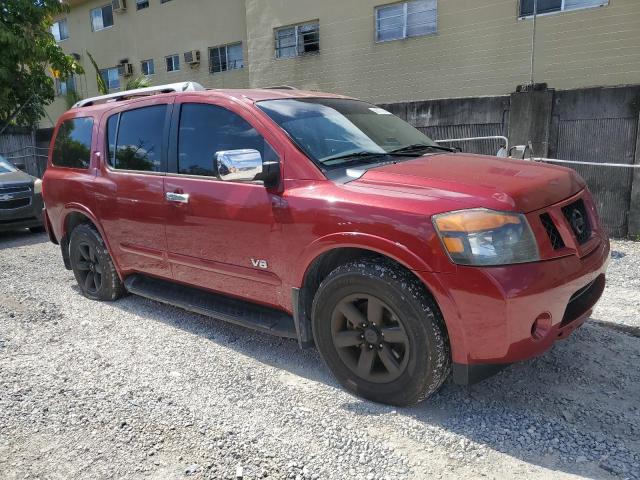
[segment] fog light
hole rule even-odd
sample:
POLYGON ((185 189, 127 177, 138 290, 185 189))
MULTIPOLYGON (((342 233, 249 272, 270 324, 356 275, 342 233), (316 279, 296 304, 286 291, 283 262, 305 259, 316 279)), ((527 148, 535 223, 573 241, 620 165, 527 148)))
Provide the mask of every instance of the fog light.
POLYGON ((551 329, 552 323, 552 317, 550 313, 546 312, 539 315, 535 320, 532 325, 531 332, 531 336, 536 340, 540 340, 547 336, 547 335, 551 329))

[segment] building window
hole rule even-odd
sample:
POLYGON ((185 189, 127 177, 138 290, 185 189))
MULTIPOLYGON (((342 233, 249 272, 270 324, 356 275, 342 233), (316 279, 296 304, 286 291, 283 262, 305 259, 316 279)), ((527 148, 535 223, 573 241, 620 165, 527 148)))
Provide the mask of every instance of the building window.
POLYGON ((141 63, 141 70, 142 74, 147 76, 149 75, 153 75, 155 72, 153 59, 149 59, 147 60, 143 60, 141 63))
POLYGON ((68 38, 69 38, 69 35, 67 21, 66 19, 62 19, 52 24, 51 32, 57 42, 59 42, 68 38))
POLYGON ((175 54, 166 57, 166 66, 167 72, 179 71, 180 69, 180 58, 179 54, 175 54))
POLYGON ((376 27, 376 41, 380 42, 393 40, 404 39, 410 37, 432 34, 437 32, 437 0, 414 0, 412 1, 376 7, 375 11, 376 27))
POLYGON ((320 49, 319 40, 319 22, 316 21, 303 24, 279 28, 275 30, 275 50, 276 58, 289 58, 312 53, 318 53, 320 49))
POLYGON ((114 68, 102 69, 100 70, 100 74, 103 79, 109 90, 115 90, 120 88, 120 84, 119 67, 112 67, 114 68))
POLYGON ((243 51, 242 42, 214 47, 209 48, 209 69, 210 73, 218 73, 231 70, 244 68, 243 51))
MULTIPOLYGON (((537 0, 537 14, 545 14, 586 8, 601 7, 609 4, 609 0, 537 0)), ((534 15, 534 4, 535 0, 520 0, 520 16, 523 17, 534 15)))
POLYGON ((57 78, 55 80, 55 86, 56 94, 61 96, 65 96, 72 93, 76 91, 75 84, 75 79, 73 76, 69 76, 66 80, 62 80, 57 78))
POLYGON ((139 10, 144 9, 149 7, 149 1, 147 0, 136 0, 136 9, 139 10))
POLYGON ((92 31, 99 31, 106 28, 113 26, 114 23, 113 18, 112 4, 107 5, 93 9, 90 12, 92 31))

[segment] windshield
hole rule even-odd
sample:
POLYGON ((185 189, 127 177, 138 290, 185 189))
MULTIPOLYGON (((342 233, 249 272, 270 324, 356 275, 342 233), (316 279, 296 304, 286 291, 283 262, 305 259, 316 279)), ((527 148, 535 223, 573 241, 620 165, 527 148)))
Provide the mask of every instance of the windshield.
POLYGON ((7 160, 3 157, 0 154, 0 174, 5 173, 7 173, 17 171, 17 168, 7 160))
POLYGON ((287 132, 297 144, 310 158, 323 167, 337 166, 344 162, 350 155, 368 153, 372 155, 382 155, 415 146, 436 146, 437 144, 428 137, 407 123, 383 109, 362 101, 346 99, 309 98, 311 99, 282 99, 257 102, 257 106, 287 132))

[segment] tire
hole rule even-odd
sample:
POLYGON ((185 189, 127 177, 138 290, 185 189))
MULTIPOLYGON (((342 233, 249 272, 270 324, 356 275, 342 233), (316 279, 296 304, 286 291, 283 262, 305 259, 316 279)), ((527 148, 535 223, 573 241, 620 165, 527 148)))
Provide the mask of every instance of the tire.
POLYGON ((38 234, 43 233, 45 232, 45 228, 42 226, 38 226, 36 227, 30 227, 29 230, 31 233, 38 234))
POLYGON ((102 238, 95 227, 90 224, 80 224, 71 232, 69 247, 70 261, 74 275, 83 294, 88 298, 93 300, 108 301, 116 300, 124 295, 125 290, 102 238))
POLYGON ((449 374, 451 366, 449 341, 443 318, 437 306, 420 281, 408 271, 391 262, 363 259, 337 267, 323 280, 313 301, 312 318, 314 339, 322 358, 341 384, 350 391, 369 400, 392 405, 405 406, 420 402, 437 391, 449 374))

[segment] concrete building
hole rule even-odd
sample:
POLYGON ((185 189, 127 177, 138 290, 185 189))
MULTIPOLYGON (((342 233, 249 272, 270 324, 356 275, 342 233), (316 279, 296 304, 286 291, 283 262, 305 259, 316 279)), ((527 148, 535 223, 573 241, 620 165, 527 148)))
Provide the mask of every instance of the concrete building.
MULTIPOLYGON (((128 0, 124 11, 125 0, 67 0, 72 10, 53 27, 64 51, 77 54, 87 74, 75 79, 75 88, 83 98, 97 94, 96 80, 85 52, 90 51, 115 91, 127 81, 116 68, 125 60, 132 65, 134 75, 149 72, 154 85, 192 79, 208 87, 256 87, 283 84, 350 95, 378 103, 509 94, 530 79, 533 0, 419 0, 389 3, 383 0, 128 0), (196 50, 200 55, 200 63, 188 65, 183 54, 196 50)), ((640 0, 539 0, 534 72, 534 80, 561 89, 640 83, 640 0)), ((68 105, 62 97, 48 111, 53 121, 68 105)), ((59 87, 63 94, 72 84, 59 87)))
MULTIPOLYGON (((75 54, 86 71, 58 89, 60 94, 74 87, 82 98, 98 95, 95 71, 89 60, 87 51, 93 56, 113 91, 121 90, 130 77, 123 76, 120 66, 124 60, 133 66, 133 77, 146 72, 154 85, 193 80, 209 87, 249 87, 249 73, 246 67, 247 50, 244 0, 130 0, 126 1, 126 10, 118 11, 113 5, 125 5, 124 0, 67 0, 71 11, 54 23, 54 35, 65 37, 58 42, 66 53, 75 54), (200 62, 189 65, 185 60, 185 52, 195 51, 200 53, 200 62)), ((49 117, 42 120, 40 127, 46 127, 68 108, 68 100, 61 95, 48 109, 49 117)))
MULTIPOLYGON (((378 103, 444 98, 510 94, 518 85, 529 82, 533 22, 526 14, 531 12, 532 0, 448 0, 393 3, 387 7, 385 0, 246 0, 250 81, 251 85, 286 84, 340 92, 378 103), (274 53, 274 30, 281 26, 298 24, 314 20, 319 23, 320 50, 318 55, 276 60, 274 53)), ((556 89, 640 83, 640 1, 633 0, 538 0, 547 9, 538 17, 534 75, 535 82, 545 82, 556 89)))

